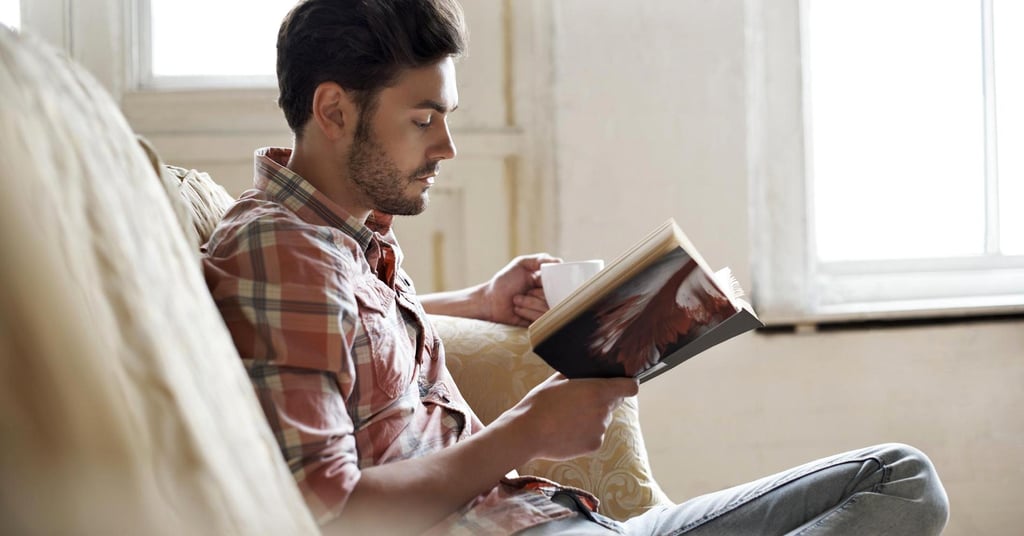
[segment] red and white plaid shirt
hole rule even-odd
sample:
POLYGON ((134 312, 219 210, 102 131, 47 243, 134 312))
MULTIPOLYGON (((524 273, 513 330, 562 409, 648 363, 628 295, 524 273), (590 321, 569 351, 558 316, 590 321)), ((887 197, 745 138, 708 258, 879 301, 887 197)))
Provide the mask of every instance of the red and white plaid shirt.
MULTIPOLYGON (((206 281, 244 362, 263 409, 288 464, 314 516, 322 524, 340 515, 364 468, 423 455, 463 440, 482 426, 452 380, 446 366, 443 346, 416 296, 412 281, 401 268, 402 253, 390 228, 391 217, 375 212, 364 226, 286 167, 290 149, 266 148, 255 153, 255 189, 247 191, 227 213, 203 249, 206 281)), ((433 529, 431 533, 508 533, 572 514, 548 498, 560 487, 542 479, 527 477, 503 482, 470 502, 433 529)), ((596 500, 584 493, 583 498, 596 506, 596 500)))

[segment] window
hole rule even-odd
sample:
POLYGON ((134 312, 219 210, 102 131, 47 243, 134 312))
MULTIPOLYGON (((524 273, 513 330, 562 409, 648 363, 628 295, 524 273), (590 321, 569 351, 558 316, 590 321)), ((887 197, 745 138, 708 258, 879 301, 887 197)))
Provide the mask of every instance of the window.
POLYGON ((139 48, 139 86, 147 88, 274 86, 276 47, 275 37, 282 19, 295 4, 295 0, 268 0, 257 2, 241 0, 140 0, 138 4, 137 32, 139 48))
POLYGON ((1011 0, 790 0, 780 12, 755 12, 751 73, 761 82, 751 99, 753 173, 760 206, 755 208, 755 300, 763 315, 778 323, 1024 311, 1024 209, 1024 123, 1024 41, 1016 30, 1024 21, 1024 4, 1011 0))
MULTIPOLYGON (((810 153, 817 255, 820 261, 943 258, 1024 253, 1019 247, 1024 238, 1024 224, 1013 225, 1013 206, 1024 206, 1018 187, 1024 179, 1009 147, 1021 147, 1020 130, 1024 120, 1014 100, 1019 99, 1020 57, 1014 58, 1022 43, 994 43, 993 36, 1016 39, 1012 20, 1000 17, 996 28, 994 13, 984 13, 979 2, 906 0, 815 1, 807 3, 807 68, 810 153)), ((1002 2, 1003 6, 1021 11, 1019 2, 1002 2)))
POLYGON ((999 0, 993 4, 994 30, 993 44, 996 68, 994 86, 996 98, 996 130, 998 142, 995 147, 998 161, 1001 243, 1004 253, 1024 256, 1024 149, 1024 60, 1024 34, 1020 31, 1024 26, 1024 3, 1010 0, 999 0))
POLYGON ((21 18, 20 0, 0 0, 0 24, 4 24, 11 28, 16 30, 20 28, 21 18))

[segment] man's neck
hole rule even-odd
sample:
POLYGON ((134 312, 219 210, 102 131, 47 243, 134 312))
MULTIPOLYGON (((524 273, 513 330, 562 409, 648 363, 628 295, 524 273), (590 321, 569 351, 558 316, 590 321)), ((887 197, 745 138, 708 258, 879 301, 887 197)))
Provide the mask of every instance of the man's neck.
POLYGON ((322 149, 312 149, 297 140, 294 144, 292 152, 286 165, 288 169, 297 174, 353 217, 364 223, 372 211, 360 201, 364 196, 348 178, 346 170, 340 168, 333 157, 322 149))

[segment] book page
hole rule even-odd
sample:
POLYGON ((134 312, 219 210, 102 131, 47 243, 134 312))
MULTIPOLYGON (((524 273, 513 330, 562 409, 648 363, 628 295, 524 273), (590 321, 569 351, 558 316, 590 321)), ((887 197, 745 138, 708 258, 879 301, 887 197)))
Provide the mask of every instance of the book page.
POLYGON ((638 377, 641 383, 645 382, 710 348, 725 341, 748 331, 765 326, 754 314, 753 311, 743 306, 738 312, 694 341, 690 344, 677 349, 674 353, 668 355, 655 366, 642 372, 638 377))

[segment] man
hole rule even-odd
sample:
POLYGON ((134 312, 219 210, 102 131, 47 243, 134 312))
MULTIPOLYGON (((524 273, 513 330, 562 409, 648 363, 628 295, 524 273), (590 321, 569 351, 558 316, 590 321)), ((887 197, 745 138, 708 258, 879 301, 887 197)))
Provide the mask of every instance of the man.
POLYGON ((326 531, 472 533, 614 533, 784 533, 801 530, 810 535, 825 530, 933 534, 942 528, 946 517, 946 497, 926 456, 908 447, 890 444, 825 460, 742 487, 651 512, 622 524, 600 517, 589 494, 535 478, 504 478, 516 467, 533 458, 569 458, 597 449, 616 404, 637 392, 635 379, 571 380, 554 376, 485 428, 464 401, 445 367, 444 350, 425 315, 427 311, 526 325, 545 310, 537 275, 541 263, 558 261, 544 254, 517 258, 487 283, 462 291, 419 297, 401 267, 402 253, 390 228, 392 214, 413 215, 423 211, 443 161, 456 157, 456 149, 446 121, 458 106, 454 61, 465 48, 462 12, 455 0, 308 0, 297 5, 283 22, 278 39, 279 102, 295 135, 294 149, 259 149, 255 159, 255 189, 244 193, 211 236, 204 260, 207 281, 247 367, 266 416, 309 507, 326 531))

